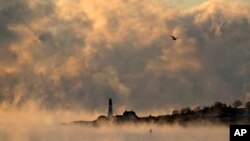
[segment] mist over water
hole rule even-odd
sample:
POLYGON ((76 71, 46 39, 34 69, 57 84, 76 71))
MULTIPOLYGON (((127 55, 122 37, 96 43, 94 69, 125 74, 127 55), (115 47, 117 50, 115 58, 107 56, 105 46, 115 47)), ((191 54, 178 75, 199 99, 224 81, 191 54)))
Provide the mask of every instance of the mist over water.
POLYGON ((163 0, 111 0, 107 1, 93 0, 78 0, 74 1, 66 0, 0 0, 0 141, 229 141, 228 127, 211 125, 205 125, 186 127, 175 126, 129 125, 120 126, 106 125, 99 128, 79 126, 63 126, 62 123, 67 123, 78 120, 94 120, 100 115, 107 114, 107 99, 111 97, 114 101, 114 114, 120 114, 127 109, 136 111, 139 115, 159 113, 164 114, 170 109, 177 109, 181 107, 210 105, 216 101, 230 103, 237 99, 250 100, 250 62, 250 15, 250 7, 239 1, 232 2, 227 0, 209 0, 201 4, 184 10, 174 6, 163 0), (178 40, 174 41, 168 36, 171 34, 177 36, 178 40))
POLYGON ((133 125, 119 126, 90 127, 78 126, 65 126, 57 125, 43 126, 33 125, 34 127, 30 129, 24 129, 24 131, 20 133, 14 130, 16 129, 6 131, 1 131, 1 140, 9 141, 13 141, 17 140, 22 141, 68 141, 72 140, 77 141, 202 141, 229 141, 228 134, 228 129, 225 127, 214 126, 194 127, 185 127, 187 128, 176 126, 166 126, 142 125, 137 126, 133 125), (152 129, 152 133, 149 132, 150 129, 152 129))
POLYGON ((194 127, 188 127, 186 128, 178 126, 163 126, 145 125, 141 125, 137 126, 133 125, 127 125, 122 127, 118 126, 113 126, 109 127, 109 126, 98 128, 83 128, 78 131, 81 135, 77 136, 85 140, 104 141, 136 141, 134 140, 141 141, 202 141, 200 140, 207 141, 228 141, 227 129, 223 127, 214 126, 194 127), (83 132, 88 133, 85 135, 80 133, 83 132), (152 131, 152 133, 149 132, 150 128, 152 131))
POLYGON ((2 106, 0 109, 0 118, 1 116, 0 125, 0 141, 229 141, 229 131, 228 127, 224 126, 208 125, 209 124, 204 125, 183 127, 176 125, 169 125, 157 126, 152 124, 136 125, 131 124, 129 125, 104 125, 99 127, 95 127, 76 125, 69 124, 65 125, 61 124, 64 122, 70 122, 74 120, 81 120, 87 119, 95 114, 88 114, 83 111, 62 111, 56 110, 52 112, 38 107, 32 102, 21 108, 16 108, 9 106, 2 106), (150 134, 150 129, 152 131, 150 134))

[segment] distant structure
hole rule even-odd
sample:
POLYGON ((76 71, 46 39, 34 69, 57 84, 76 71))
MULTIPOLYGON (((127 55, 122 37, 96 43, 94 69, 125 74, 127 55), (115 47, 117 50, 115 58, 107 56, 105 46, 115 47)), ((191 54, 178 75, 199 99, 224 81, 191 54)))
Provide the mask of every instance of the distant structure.
POLYGON ((152 130, 151 128, 149 131, 149 132, 151 135, 153 131, 152 130))
POLYGON ((171 40, 177 40, 178 38, 172 35, 168 35, 173 39, 171 40))
POLYGON ((109 101, 108 114, 108 118, 112 118, 113 116, 112 102, 112 99, 110 97, 109 101))
POLYGON ((122 116, 125 120, 129 120, 134 121, 138 119, 138 117, 135 112, 131 110, 132 111, 125 111, 122 116))

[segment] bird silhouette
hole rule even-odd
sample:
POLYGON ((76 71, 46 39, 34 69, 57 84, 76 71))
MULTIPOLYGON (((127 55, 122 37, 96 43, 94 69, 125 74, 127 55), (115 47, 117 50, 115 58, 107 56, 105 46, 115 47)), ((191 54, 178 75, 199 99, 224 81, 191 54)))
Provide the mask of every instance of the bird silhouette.
POLYGON ((173 40, 177 40, 177 37, 176 37, 172 35, 168 35, 173 38, 171 39, 173 40))

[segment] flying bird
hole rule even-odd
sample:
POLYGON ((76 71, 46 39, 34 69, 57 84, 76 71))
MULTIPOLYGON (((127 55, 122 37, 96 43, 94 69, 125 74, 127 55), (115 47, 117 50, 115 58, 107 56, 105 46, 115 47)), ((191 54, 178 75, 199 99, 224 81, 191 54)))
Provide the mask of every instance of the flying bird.
POLYGON ((168 35, 173 38, 171 39, 173 40, 177 40, 177 37, 176 37, 172 35, 168 35))

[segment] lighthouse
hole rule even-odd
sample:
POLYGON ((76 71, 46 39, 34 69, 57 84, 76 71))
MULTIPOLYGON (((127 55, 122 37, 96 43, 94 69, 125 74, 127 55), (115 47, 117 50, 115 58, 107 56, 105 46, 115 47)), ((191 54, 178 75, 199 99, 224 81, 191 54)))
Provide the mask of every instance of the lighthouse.
POLYGON ((112 99, 110 97, 109 101, 108 114, 108 118, 112 118, 113 116, 112 103, 112 99))

